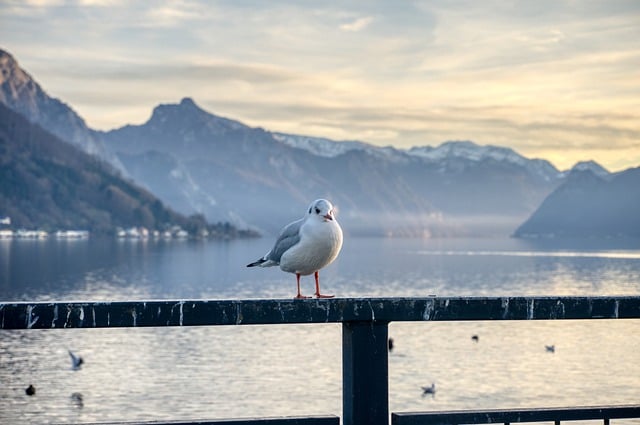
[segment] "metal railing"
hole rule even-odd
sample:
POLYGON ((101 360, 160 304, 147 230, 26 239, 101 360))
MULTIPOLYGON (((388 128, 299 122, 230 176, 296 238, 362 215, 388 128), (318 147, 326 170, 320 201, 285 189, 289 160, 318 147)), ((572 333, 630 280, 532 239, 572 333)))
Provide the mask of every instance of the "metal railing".
MULTIPOLYGON (((175 300, 164 301, 0 303, 0 329, 100 328, 272 324, 342 323, 342 339, 343 403, 342 422, 346 425, 389 424, 388 345, 388 326, 390 322, 409 321, 561 320, 566 319, 640 319, 640 296, 623 296, 618 297, 439 297, 417 298, 348 298, 301 300, 175 300)), ((393 425, 525 422, 594 419, 640 418, 640 405, 584 408, 444 412, 392 413, 391 420, 393 425)), ((157 425, 161 423, 182 424, 292 424, 319 425, 338 424, 341 420, 336 416, 309 417, 175 422, 151 422, 157 425)))

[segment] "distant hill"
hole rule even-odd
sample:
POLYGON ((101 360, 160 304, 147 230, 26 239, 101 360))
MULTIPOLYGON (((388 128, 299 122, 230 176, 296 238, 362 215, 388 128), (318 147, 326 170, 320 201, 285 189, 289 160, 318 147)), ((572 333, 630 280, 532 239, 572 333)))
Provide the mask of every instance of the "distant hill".
POLYGON ((546 198, 539 208, 515 231, 514 236, 520 237, 640 237, 640 168, 634 168, 612 175, 597 176, 589 167, 575 167, 564 183, 546 198))
POLYGON ((162 230, 176 224, 191 232, 208 227, 218 233, 232 233, 236 230, 228 226, 209 227, 203 217, 186 217, 171 210, 149 192, 119 177, 111 166, 63 141, 29 121, 24 117, 0 103, 0 216, 10 216, 13 227, 33 229, 37 228, 51 231, 59 229, 82 229, 97 233, 114 233, 116 227, 144 226, 149 229, 162 230))

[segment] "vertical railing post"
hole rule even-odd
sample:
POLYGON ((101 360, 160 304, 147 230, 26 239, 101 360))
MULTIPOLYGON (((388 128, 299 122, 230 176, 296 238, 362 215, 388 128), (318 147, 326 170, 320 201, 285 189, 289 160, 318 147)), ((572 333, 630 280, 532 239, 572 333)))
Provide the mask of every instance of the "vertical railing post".
POLYGON ((343 425, 389 425, 388 382, 388 322, 380 321, 356 321, 343 323, 342 331, 343 345, 343 425))

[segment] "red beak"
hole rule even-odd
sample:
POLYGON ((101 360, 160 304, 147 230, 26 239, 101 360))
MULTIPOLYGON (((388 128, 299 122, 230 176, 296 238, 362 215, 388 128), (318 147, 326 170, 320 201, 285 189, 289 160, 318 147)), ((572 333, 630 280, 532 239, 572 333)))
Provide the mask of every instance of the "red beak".
POLYGON ((329 214, 327 214, 323 216, 326 220, 333 220, 333 217, 329 214))

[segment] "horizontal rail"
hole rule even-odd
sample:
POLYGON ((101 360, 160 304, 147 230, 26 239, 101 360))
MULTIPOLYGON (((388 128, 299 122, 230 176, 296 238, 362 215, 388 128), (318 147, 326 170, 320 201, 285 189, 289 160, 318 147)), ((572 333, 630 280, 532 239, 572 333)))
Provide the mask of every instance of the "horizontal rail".
POLYGON ((421 412, 411 413, 392 413, 391 425, 447 425, 470 424, 509 423, 532 422, 544 422, 553 421, 557 423, 561 421, 594 420, 603 420, 633 418, 640 418, 640 405, 623 405, 619 406, 583 407, 494 410, 421 412))
POLYGON ((339 425, 341 419, 337 416, 308 416, 304 417, 287 417, 265 418, 229 419, 215 420, 198 420, 176 421, 155 421, 133 422, 101 422, 98 424, 83 424, 86 425, 339 425))
POLYGON ((94 302, 14 302, 0 303, 0 329, 92 328, 226 325, 310 323, 341 323, 359 321, 459 321, 504 320, 607 319, 640 319, 640 296, 621 296, 617 297, 438 297, 416 298, 349 298, 294 300, 290 299, 274 300, 185 300, 94 302))

